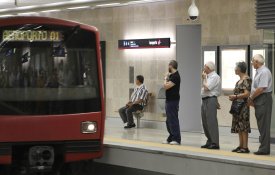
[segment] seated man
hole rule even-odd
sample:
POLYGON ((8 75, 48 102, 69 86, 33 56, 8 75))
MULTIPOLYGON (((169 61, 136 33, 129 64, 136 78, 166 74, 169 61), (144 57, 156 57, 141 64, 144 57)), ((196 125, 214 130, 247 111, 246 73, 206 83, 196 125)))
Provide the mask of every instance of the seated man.
POLYGON ((133 116, 133 112, 135 112, 139 110, 142 110, 144 105, 145 105, 148 92, 144 84, 143 85, 144 79, 145 78, 141 75, 138 75, 136 78, 136 83, 137 87, 135 88, 133 93, 132 93, 130 101, 123 107, 119 109, 119 113, 121 118, 124 123, 127 123, 127 125, 123 128, 128 129, 132 128, 136 126, 134 122, 133 116))

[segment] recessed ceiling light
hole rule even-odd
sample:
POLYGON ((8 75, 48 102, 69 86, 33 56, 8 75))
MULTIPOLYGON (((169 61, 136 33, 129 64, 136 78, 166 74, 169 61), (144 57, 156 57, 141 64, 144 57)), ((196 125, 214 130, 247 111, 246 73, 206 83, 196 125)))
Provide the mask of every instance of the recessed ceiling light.
POLYGON ((80 2, 84 1, 84 2, 89 0, 72 0, 76 2, 80 2))
POLYGON ((5 15, 1 15, 0 18, 11 17, 15 15, 7 14, 5 15))
POLYGON ((122 4, 120 3, 111 3, 107 4, 103 4, 95 5, 98 7, 103 7, 114 6, 122 4))
POLYGON ((36 12, 27 12, 23 13, 19 13, 16 15, 25 16, 23 15, 28 15, 39 14, 36 12))
POLYGON ((135 4, 142 3, 142 1, 131 1, 126 4, 135 4))
POLYGON ((2 3, 15 3, 10 0, 1 0, 2 3))
POLYGON ((31 6, 28 6, 16 7, 17 10, 24 10, 31 9, 39 6, 33 6, 35 5, 31 6))
POLYGON ((72 10, 79 9, 83 9, 90 8, 90 6, 81 6, 77 7, 71 7, 66 9, 72 10))
POLYGON ((25 6, 13 8, 7 9, 0 9, 0 12, 3 12, 13 10, 24 10, 33 9, 39 6, 33 5, 31 6, 25 6))
POLYGON ((62 10, 59 9, 54 9, 50 10, 41 11, 42 13, 53 12, 57 12, 62 10))
POLYGON ((157 2, 166 1, 164 0, 137 0, 133 1, 129 1, 128 3, 125 3, 129 5, 131 4, 135 4, 144 3, 148 3, 157 2))

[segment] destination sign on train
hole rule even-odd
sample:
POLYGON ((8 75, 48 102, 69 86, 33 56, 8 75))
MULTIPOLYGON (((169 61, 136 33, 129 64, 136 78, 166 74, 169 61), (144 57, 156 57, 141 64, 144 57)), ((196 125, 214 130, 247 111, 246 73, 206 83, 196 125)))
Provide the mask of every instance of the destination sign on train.
POLYGON ((61 32, 57 31, 36 30, 24 30, 26 31, 18 30, 4 30, 2 34, 2 40, 5 41, 27 41, 31 42, 36 41, 50 41, 54 42, 57 41, 61 41, 63 37, 61 32))

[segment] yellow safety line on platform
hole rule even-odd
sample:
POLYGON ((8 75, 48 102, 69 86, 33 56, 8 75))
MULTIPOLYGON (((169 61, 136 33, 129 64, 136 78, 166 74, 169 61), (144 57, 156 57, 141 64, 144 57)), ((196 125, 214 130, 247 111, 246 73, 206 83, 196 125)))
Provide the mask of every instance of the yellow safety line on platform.
POLYGON ((136 145, 143 146, 142 148, 146 147, 147 146, 151 148, 166 148, 170 150, 185 151, 189 151, 197 153, 206 153, 215 155, 232 157, 237 158, 244 158, 248 159, 266 161, 270 161, 275 162, 275 157, 269 156, 259 156, 252 154, 254 153, 247 154, 233 153, 228 151, 220 150, 215 150, 203 149, 189 146, 185 146, 181 145, 180 146, 176 145, 177 146, 171 145, 158 143, 150 142, 135 140, 130 140, 118 138, 111 137, 105 136, 104 141, 104 143, 108 142, 121 143, 131 144, 132 146, 136 145))

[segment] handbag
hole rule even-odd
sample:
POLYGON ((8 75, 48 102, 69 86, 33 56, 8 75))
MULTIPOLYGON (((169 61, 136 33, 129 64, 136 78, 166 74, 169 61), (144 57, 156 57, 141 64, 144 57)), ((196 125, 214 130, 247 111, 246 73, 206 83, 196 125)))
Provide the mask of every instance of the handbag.
POLYGON ((239 115, 240 114, 242 109, 245 104, 245 101, 241 101, 236 100, 232 101, 232 103, 231 108, 229 112, 229 113, 233 115, 239 115))

